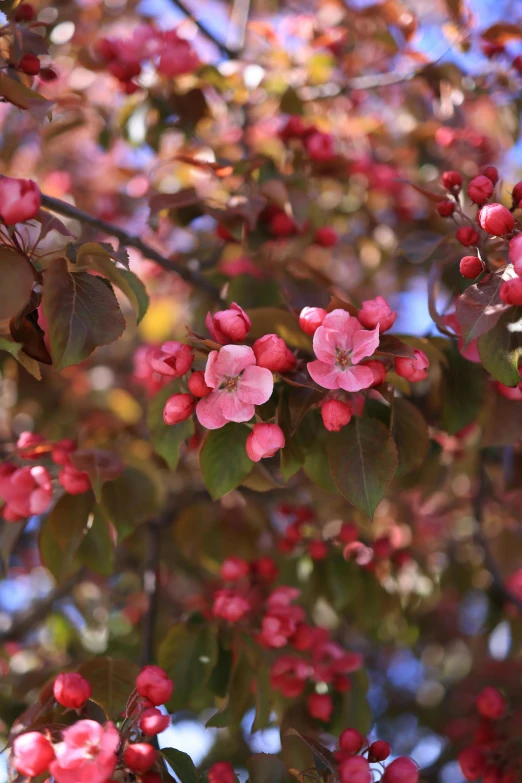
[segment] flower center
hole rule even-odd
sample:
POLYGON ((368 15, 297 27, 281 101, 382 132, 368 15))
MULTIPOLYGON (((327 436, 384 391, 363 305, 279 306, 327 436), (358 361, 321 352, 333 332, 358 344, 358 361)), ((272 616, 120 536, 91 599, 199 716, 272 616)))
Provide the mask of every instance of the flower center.
POLYGON ((233 393, 237 391, 239 379, 239 376, 233 377, 229 376, 225 376, 225 379, 223 385, 224 390, 229 393, 233 393))
POLYGON ((348 351, 336 345, 335 354, 336 355, 335 362, 336 366, 340 367, 344 369, 351 363, 350 360, 351 352, 348 351))
POLYGON ((100 749, 98 744, 94 743, 87 743, 85 747, 85 755, 87 758, 94 759, 99 755, 100 749))

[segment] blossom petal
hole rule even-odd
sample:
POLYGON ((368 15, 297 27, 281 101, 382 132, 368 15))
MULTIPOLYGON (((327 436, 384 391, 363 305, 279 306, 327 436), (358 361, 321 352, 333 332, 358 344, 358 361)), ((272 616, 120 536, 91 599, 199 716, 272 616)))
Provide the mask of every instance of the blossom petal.
POLYGON ((220 351, 214 367, 216 375, 222 379, 225 376, 235 377, 248 367, 256 364, 255 354, 250 346, 230 345, 226 345, 220 351))
POLYGON ((240 378, 237 392, 238 396, 243 402, 256 405, 264 404, 270 397, 273 390, 273 377, 271 371, 266 368, 255 366, 250 366, 245 369, 240 378))
POLYGON ((372 372, 370 368, 363 366, 356 367, 348 367, 339 375, 338 382, 339 387, 350 392, 356 392, 370 387, 374 380, 372 372))
POLYGON ((354 334, 353 339, 353 352, 351 358, 352 364, 358 364, 362 359, 372 355, 379 345, 379 324, 372 331, 361 329, 354 334))
POLYGON ((226 424, 228 420, 223 415, 219 402, 222 395, 227 393, 222 391, 214 391, 209 395, 199 400, 196 407, 196 415, 201 425, 206 428, 211 430, 220 428, 226 424))
POLYGON ((310 375, 314 381, 324 388, 331 389, 335 389, 339 388, 339 378, 342 373, 342 371, 331 363, 327 363, 317 360, 307 364, 307 368, 310 375))
POLYGON ((217 373, 215 368, 216 362, 218 358, 219 352, 215 350, 210 352, 208 356, 207 362, 204 375, 206 385, 212 388, 216 388, 220 385, 221 377, 217 373))
POLYGON ((242 422, 249 421, 253 416, 255 412, 255 408, 253 404, 242 401, 237 393, 224 392, 220 397, 219 404, 222 414, 227 421, 242 422))
POLYGON ((313 342, 314 351, 319 360, 328 363, 335 361, 336 353, 336 346, 348 351, 352 349, 353 337, 356 332, 361 329, 359 321, 347 312, 341 309, 337 309, 326 315, 321 327, 315 331, 313 342))

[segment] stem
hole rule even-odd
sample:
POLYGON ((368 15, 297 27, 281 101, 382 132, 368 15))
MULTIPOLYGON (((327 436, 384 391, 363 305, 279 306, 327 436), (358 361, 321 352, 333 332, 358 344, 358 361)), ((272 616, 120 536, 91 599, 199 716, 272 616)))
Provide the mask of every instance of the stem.
POLYGON ((147 528, 148 551, 146 564, 143 576, 144 590, 148 600, 148 607, 143 619, 143 634, 141 658, 142 667, 153 662, 154 657, 154 648, 156 625, 159 601, 159 572, 160 550, 160 526, 153 520, 148 523, 147 528))
POLYGON ((80 222, 91 226, 101 232, 115 237, 124 245, 136 248, 147 258, 154 261, 164 269, 175 272, 183 279, 204 291, 217 301, 221 298, 218 291, 212 283, 195 271, 179 266, 176 262, 160 253, 149 245, 142 241, 140 237, 133 236, 123 229, 113 224, 97 218, 60 199, 41 194, 41 205, 56 213, 76 220, 80 222))

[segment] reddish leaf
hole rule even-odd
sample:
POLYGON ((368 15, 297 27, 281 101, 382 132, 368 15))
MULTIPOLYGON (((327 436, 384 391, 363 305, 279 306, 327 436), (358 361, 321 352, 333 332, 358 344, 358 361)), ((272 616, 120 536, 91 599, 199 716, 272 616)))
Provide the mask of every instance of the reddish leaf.
POLYGON ((0 251, 0 278, 1 282, 0 293, 0 321, 9 320, 18 316, 28 304, 35 279, 35 275, 31 264, 21 255, 12 248, 1 246, 0 251))
POLYGON ((491 330, 496 325, 503 313, 507 311, 510 306, 503 303, 499 294, 502 281, 513 275, 506 270, 499 274, 489 275, 477 284, 469 286, 459 298, 456 309, 456 318, 461 328, 464 346, 491 330))

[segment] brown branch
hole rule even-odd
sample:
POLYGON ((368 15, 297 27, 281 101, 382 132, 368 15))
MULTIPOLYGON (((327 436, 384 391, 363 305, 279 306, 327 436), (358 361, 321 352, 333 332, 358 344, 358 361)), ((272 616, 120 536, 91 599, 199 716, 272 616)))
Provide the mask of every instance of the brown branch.
POLYGON ((491 576, 493 581, 493 586, 498 596, 505 602, 513 604, 522 614, 522 600, 510 590, 506 585, 502 574, 490 550, 488 541, 483 532, 484 511, 487 494, 487 479, 485 468, 484 456, 481 451, 479 454, 479 487, 474 499, 473 505, 475 517, 477 521, 477 529, 474 536, 476 543, 483 549, 484 555, 484 564, 491 576))
POLYGON ((171 0, 172 3, 187 17, 191 19, 203 35, 215 45, 220 51, 223 54, 230 59, 236 59, 240 52, 238 50, 232 49, 226 44, 218 39, 206 24, 199 19, 195 18, 191 10, 184 4, 183 0, 171 0))
POLYGON ((23 637, 35 627, 41 624, 52 611, 56 602, 66 597, 72 590, 72 589, 84 579, 86 574, 86 569, 81 569, 58 585, 43 599, 35 603, 26 611, 15 616, 10 627, 0 633, 0 644, 17 640, 23 637))
POLYGON ((62 200, 41 193, 41 205, 60 215, 68 217, 90 226, 107 235, 116 237, 122 245, 133 247, 140 251, 143 256, 155 262, 163 268, 176 273, 187 282, 202 290, 218 302, 221 298, 218 289, 209 281, 197 272, 181 266, 171 259, 163 255, 137 237, 130 234, 122 228, 93 216, 62 200))

